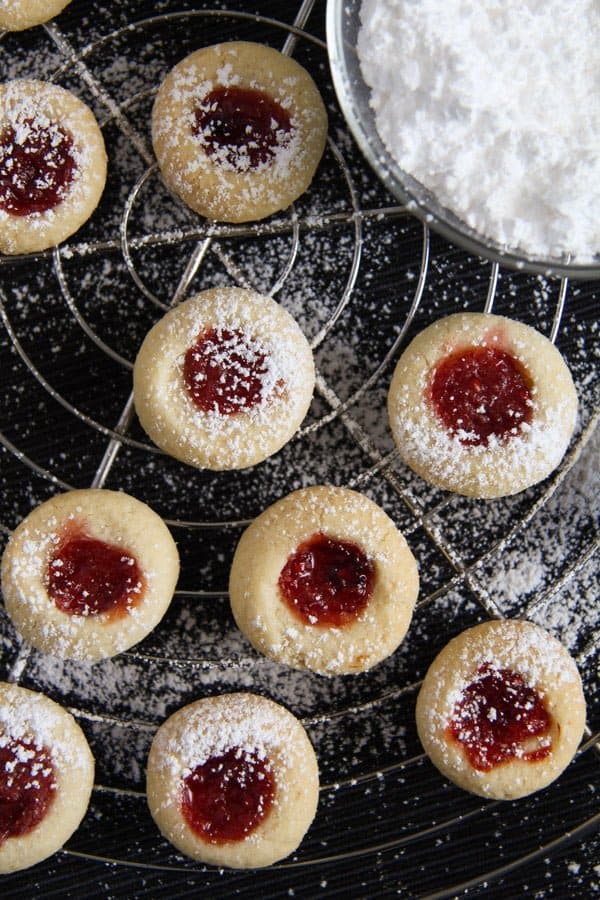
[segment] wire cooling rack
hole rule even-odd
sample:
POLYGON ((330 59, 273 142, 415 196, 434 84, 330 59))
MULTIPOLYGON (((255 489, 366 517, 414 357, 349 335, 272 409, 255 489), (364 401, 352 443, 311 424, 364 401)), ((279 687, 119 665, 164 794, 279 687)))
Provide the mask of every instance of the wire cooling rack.
MULTIPOLYGON (((93 219, 59 249, 28 257, 0 258, 0 475, 2 540, 33 507, 60 490, 89 486, 123 489, 148 503, 165 518, 181 550, 182 574, 170 611, 152 635, 128 652, 93 666, 51 659, 23 644, 0 609, 0 677, 43 691, 72 710, 88 737, 98 765, 89 815, 63 851, 43 865, 2 880, 10 897, 177 896, 205 888, 215 897, 317 895, 446 897, 532 872, 539 874, 600 825, 598 778, 600 616, 594 562, 599 537, 594 512, 597 389, 595 312, 599 287, 504 271, 446 244, 392 201, 360 158, 335 103, 324 40, 324 3, 260 3, 260 13, 240 2, 219 10, 195 3, 109 2, 101 6, 75 0, 54 23, 18 35, 0 34, 0 78, 47 78, 72 89, 96 111, 110 153, 107 190, 93 219), (235 629, 225 592, 232 553, 244 526, 268 504, 298 486, 320 483, 343 484, 365 492, 385 508, 406 535, 420 566, 421 592, 412 628, 396 654, 367 674, 329 679, 285 669, 258 656, 235 629), (562 466, 548 481, 513 498, 490 502, 472 501, 429 488, 399 462, 387 425, 384 401, 394 363, 409 338, 432 320, 457 309, 492 310, 529 322, 555 341, 571 365, 581 403, 577 435, 562 466), (171 306, 196 291, 219 284, 248 286, 275 297, 298 319, 314 350, 318 372, 314 403, 297 437, 276 456, 251 470, 226 474, 192 470, 158 452, 139 428, 131 403, 131 366, 146 331, 171 306), (149 122, 153 96, 168 69, 193 49, 225 39, 255 39, 292 54, 313 73, 330 111, 329 143, 313 186, 290 210, 263 223, 238 226, 207 224, 185 208, 164 189, 151 150, 149 122), (318 817, 296 855, 261 872, 223 872, 203 867, 180 856, 160 837, 145 806, 144 763, 153 733, 166 716, 194 698, 247 688, 282 702, 304 721, 319 757, 322 785, 318 817), (414 700, 427 665, 450 637, 476 622, 497 616, 528 617, 550 629, 568 646, 580 666, 589 707, 588 729, 577 758, 560 780, 541 794, 512 803, 485 802, 446 783, 421 753, 414 724, 414 700)), ((570 883, 591 886, 576 875, 589 859, 578 846, 570 883)))

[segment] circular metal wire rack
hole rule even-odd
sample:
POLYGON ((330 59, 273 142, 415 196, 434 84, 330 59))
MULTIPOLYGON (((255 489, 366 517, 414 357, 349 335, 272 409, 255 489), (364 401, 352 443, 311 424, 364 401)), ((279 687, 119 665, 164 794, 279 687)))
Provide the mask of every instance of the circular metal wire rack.
POLYGON ((2 540, 35 505, 59 491, 88 486, 122 489, 147 502, 166 519, 179 546, 183 571, 170 611, 156 631, 134 649, 94 666, 51 659, 25 645, 0 610, 0 677, 47 693, 70 709, 86 732, 97 761, 97 776, 89 815, 61 853, 32 872, 8 878, 11 896, 140 896, 176 883, 204 887, 215 896, 338 893, 369 897, 399 891, 416 897, 452 896, 548 856, 599 828, 598 765, 600 619, 593 562, 599 539, 593 505, 597 381, 594 367, 596 286, 506 271, 449 245, 390 199, 355 148, 336 103, 327 62, 323 3, 263 4, 265 10, 205 8, 201 3, 108 3, 99 8, 75 0, 57 21, 18 35, 0 35, 0 77, 41 77, 69 87, 93 107, 105 134, 110 168, 106 192, 92 220, 60 248, 32 256, 0 258, 2 540), (343 484, 365 492, 384 507, 403 530, 420 565, 422 591, 407 640, 391 658, 362 676, 328 678, 288 670, 258 656, 234 628, 226 593, 230 559, 243 528, 268 504, 296 487, 321 483, 343 484), (410 336, 441 315, 460 309, 495 311, 529 322, 555 341, 569 362, 581 400, 577 435, 561 467, 549 480, 515 497, 487 503, 445 494, 424 484, 399 462, 387 425, 384 402, 394 363, 410 336), (297 318, 313 346, 318 371, 314 403, 298 435, 279 454, 254 469, 229 474, 195 471, 167 457, 149 442, 136 421, 131 395, 131 368, 143 336, 166 309, 198 290, 219 284, 248 286, 275 297, 297 318), (262 223, 234 226, 201 221, 165 190, 152 153, 148 121, 155 90, 170 67, 194 48, 225 39, 257 40, 291 53, 314 75, 330 111, 330 135, 324 159, 310 190, 289 210, 262 223), (240 689, 266 694, 290 708, 307 727, 320 761, 322 784, 318 816, 297 854, 264 872, 218 872, 184 859, 159 836, 144 803, 144 766, 152 734, 167 715, 194 698, 240 689), (446 783, 422 754, 414 727, 414 701, 427 665, 451 636, 483 619, 508 616, 533 619, 551 630, 568 646, 580 666, 590 710, 585 739, 573 764, 557 783, 539 795, 512 803, 485 802, 446 783))

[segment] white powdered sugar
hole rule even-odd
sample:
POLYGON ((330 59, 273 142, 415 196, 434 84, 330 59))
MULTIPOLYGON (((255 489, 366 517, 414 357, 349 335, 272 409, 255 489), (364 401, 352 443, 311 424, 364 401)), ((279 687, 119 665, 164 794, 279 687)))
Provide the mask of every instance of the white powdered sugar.
MULTIPOLYGON (((273 432, 279 428, 278 416, 285 407, 296 407, 304 395, 306 388, 303 367, 294 364, 298 359, 298 353, 294 343, 295 334, 290 330, 289 334, 282 333, 280 342, 273 340, 273 335, 266 331, 267 321, 257 324, 266 339, 264 343, 253 335, 237 329, 229 333, 236 336, 222 342, 220 353, 217 349, 218 334, 228 334, 227 327, 217 324, 214 329, 217 336, 211 358, 216 367, 222 362, 227 364, 227 371, 231 372, 232 355, 241 353, 243 347, 248 357, 248 370, 241 362, 233 363, 238 372, 236 381, 239 391, 223 389, 223 403, 240 406, 238 415, 228 416, 221 411, 216 400, 212 410, 199 410, 188 403, 187 427, 181 437, 186 440, 194 433, 193 440, 198 440, 197 433, 206 432, 206 439, 210 442, 226 432, 229 446, 226 451, 233 453, 237 446, 242 453, 248 439, 247 434, 248 422, 254 423, 258 429, 254 438, 267 449, 273 432), (264 355, 264 363, 259 373, 258 402, 253 403, 245 399, 244 390, 252 374, 252 362, 264 355), (283 390, 278 392, 277 385, 283 385, 283 390)), ((182 373, 185 357, 183 353, 176 358, 168 388, 171 398, 182 392, 182 373)), ((189 335, 189 347, 193 348, 198 335, 198 329, 189 335)), ((271 329, 274 323, 268 322, 271 329)))
POLYGON ((422 332, 409 346, 399 361, 389 391, 390 424, 401 455, 420 474, 433 484, 477 497, 498 497, 515 493, 541 480, 559 465, 572 435, 577 413, 577 398, 570 373, 556 348, 542 335, 530 327, 499 316, 475 314, 458 314, 438 321, 422 332), (480 382, 475 380, 476 393, 470 395, 477 403, 473 420, 463 404, 461 383, 449 380, 445 389, 437 393, 444 378, 443 367, 449 360, 454 365, 451 349, 463 353, 463 348, 484 353, 480 378, 499 375, 498 361, 506 354, 522 372, 524 410, 531 414, 530 422, 520 415, 516 392, 514 396, 507 390, 509 382, 498 380, 488 394, 482 393, 480 382), (494 397, 499 398, 506 423, 486 433, 477 416, 489 416, 495 407, 494 397), (443 411, 446 403, 458 413, 452 422, 443 411))
POLYGON ((62 717, 62 713, 58 707, 54 708, 43 695, 27 694, 20 688, 16 686, 3 685, 4 701, 0 707, 0 731, 13 740, 28 741, 34 740, 38 745, 51 745, 54 732, 62 717), (23 702, 23 697, 27 697, 27 702, 23 702))
POLYGON ((600 202, 600 105, 597 97, 600 86, 600 12, 596 0, 572 0, 565 23, 565 5, 556 0, 544 3, 488 0, 475 4, 462 0, 362 0, 358 51, 364 78, 372 90, 371 99, 380 136, 400 167, 420 182, 470 227, 502 246, 544 258, 571 254, 578 262, 597 259, 600 235, 597 211, 600 202))
MULTIPOLYGON (((303 150, 298 121, 291 114, 288 128, 283 127, 275 118, 271 119, 269 130, 263 137, 269 150, 253 155, 260 147, 250 125, 245 126, 248 133, 248 143, 237 143, 233 137, 219 136, 224 127, 222 122, 215 121, 220 101, 214 92, 239 87, 243 84, 239 74, 234 71, 230 62, 217 69, 216 83, 206 80, 197 85, 187 76, 180 76, 184 92, 189 91, 190 95, 186 103, 188 128, 197 140, 205 155, 199 153, 190 165, 190 172, 206 165, 207 158, 211 159, 226 171, 247 172, 275 168, 277 174, 285 175, 298 159, 303 150)), ((292 98, 289 94, 278 99, 277 104, 285 113, 292 110, 292 98)), ((251 83, 250 90, 255 92, 264 102, 268 100, 257 83, 251 83)), ((297 87, 296 79, 290 77, 288 87, 292 93, 297 87)), ((175 75, 174 82, 177 89, 181 89, 179 80, 175 75)), ((257 120, 261 110, 257 107, 257 120)))
MULTIPOLYGON (((58 87, 41 83, 37 94, 31 89, 35 82, 16 80, 5 85, 0 106, 0 126, 12 130, 3 137, 3 143, 0 147, 0 163, 4 177, 13 172, 16 190, 22 190, 24 186, 21 182, 23 171, 17 168, 13 158, 14 150, 43 140, 42 146, 48 146, 44 160, 47 166, 47 173, 38 173, 34 185, 37 190, 42 191, 52 185, 53 172, 63 164, 63 159, 68 163, 72 159, 73 170, 73 180, 58 190, 59 196, 63 200, 76 190, 81 190, 78 174, 90 164, 90 155, 86 143, 78 139, 78 110, 69 114, 60 106, 63 91, 58 87)), ((28 215, 34 219, 51 214, 52 209, 43 213, 33 212, 28 215)), ((0 210, 0 221, 7 214, 0 210)))
POLYGON ((295 398, 303 385, 303 369, 296 363, 299 353, 297 343, 298 336, 293 326, 284 331, 266 309, 256 323, 243 323, 247 328, 252 327, 255 331, 245 330, 227 321, 229 310, 225 298, 214 325, 204 328, 201 317, 191 322, 188 331, 188 348, 176 358, 179 377, 173 377, 172 386, 174 391, 181 390, 181 374, 184 370, 188 353, 197 364, 197 372, 190 379, 190 384, 196 385, 202 398, 202 386, 210 384, 211 376, 215 379, 213 409, 203 409, 199 418, 207 415, 217 431, 222 427, 221 419, 232 410, 257 418, 270 418, 273 412, 266 407, 279 397, 288 402, 291 394, 295 398))
POLYGON ((217 288, 197 295, 162 318, 146 337, 135 363, 134 384, 136 409, 143 428, 161 448, 190 464, 218 469, 251 466, 272 454, 294 435, 310 404, 314 381, 314 365, 309 345, 295 320, 271 299, 246 290, 217 288), (197 373, 199 378, 206 376, 206 392, 200 380, 187 383, 185 374, 188 355, 205 358, 197 373), (212 408, 203 408, 205 399, 213 404, 212 408))
POLYGON ((291 59, 266 46, 240 41, 203 48, 182 60, 167 76, 158 91, 152 114, 152 140, 160 168, 167 185, 196 212, 219 221, 239 222, 260 219, 289 206, 308 187, 324 150, 327 124, 326 111, 317 89, 305 70, 291 59))
POLYGON ((269 756, 269 748, 277 748, 278 757, 287 758, 287 745, 293 738, 298 725, 286 713, 282 714, 273 704, 262 702, 252 695, 242 694, 231 694, 212 699, 209 708, 200 703, 179 712, 173 720, 172 727, 166 727, 158 731, 155 740, 155 750, 160 756, 162 762, 175 776, 184 774, 205 763, 211 758, 221 756, 233 748, 266 760, 269 756), (289 724, 297 725, 292 731, 289 724))
POLYGON ((98 203, 106 182, 106 156, 102 134, 91 110, 71 92, 49 82, 24 79, 17 79, 0 86, 0 251, 10 254, 38 251, 58 244, 75 231, 90 217, 98 203))
MULTIPOLYGON (((492 489, 500 476, 508 479, 511 473, 519 471, 532 483, 538 478, 537 473, 542 459, 547 471, 551 471, 559 464, 564 453, 564 420, 568 414, 568 406, 559 400, 545 417, 540 416, 534 403, 534 418, 531 424, 521 423, 519 430, 509 441, 504 441, 491 434, 486 444, 476 445, 464 443, 464 435, 459 432, 452 434, 427 412, 424 400, 422 415, 409 419, 397 420, 392 424, 402 432, 403 451, 414 460, 415 465, 431 466, 432 478, 439 479, 442 483, 459 478, 468 468, 483 496, 492 489)), ((426 397, 427 379, 425 374, 422 381, 422 396, 426 397)), ((410 401, 406 391, 400 410, 410 401)))
POLYGON ((579 745, 584 728, 586 707, 577 666, 566 650, 550 633, 527 621, 489 621, 463 632, 441 651, 426 675, 417 702, 417 725, 424 748, 436 766, 459 785, 478 794, 503 799, 522 796, 548 784, 567 766, 579 745), (538 732, 538 745, 511 739, 511 752, 504 765, 481 765, 463 755, 456 742, 484 752, 486 743, 478 729, 472 731, 468 719, 485 714, 492 724, 496 715, 502 721, 502 700, 493 691, 486 699, 486 690, 479 691, 479 685, 489 678, 501 687, 517 710, 520 705, 525 718, 539 699, 547 713, 547 725, 538 732), (536 760, 536 767, 526 768, 528 752, 546 749, 545 757, 536 760), (518 698, 520 683, 526 687, 524 696, 518 698), (459 732, 448 733, 457 722, 459 732))
MULTIPOLYGON (((231 64, 221 67, 215 82, 204 80, 198 83, 193 74, 185 71, 173 73, 172 96, 185 105, 186 112, 185 123, 189 133, 194 135, 199 147, 210 152, 197 154, 189 163, 182 177, 187 177, 216 163, 222 171, 236 172, 269 170, 273 179, 284 177, 289 173, 291 166, 296 164, 302 149, 297 121, 292 117, 289 131, 273 130, 269 134, 272 141, 271 153, 259 163, 252 163, 249 153, 252 146, 228 144, 225 138, 221 147, 211 138, 211 131, 209 127, 199 128, 197 115, 209 113, 211 96, 217 88, 229 88, 239 86, 241 82, 239 75, 231 72, 231 64)), ((165 117, 157 127, 158 131, 166 136, 167 146, 176 146, 180 139, 177 127, 169 117, 165 117)), ((291 106, 291 98, 280 98, 280 104, 284 110, 291 106)), ((261 85, 251 82, 251 89, 259 91, 261 85)))
POLYGON ((72 744, 65 722, 72 722, 70 715, 57 704, 44 695, 32 692, 15 685, 3 683, 0 687, 0 748, 13 741, 30 743, 39 749, 43 747, 49 751, 54 761, 60 765, 77 766, 87 761, 80 759, 79 747, 72 744))

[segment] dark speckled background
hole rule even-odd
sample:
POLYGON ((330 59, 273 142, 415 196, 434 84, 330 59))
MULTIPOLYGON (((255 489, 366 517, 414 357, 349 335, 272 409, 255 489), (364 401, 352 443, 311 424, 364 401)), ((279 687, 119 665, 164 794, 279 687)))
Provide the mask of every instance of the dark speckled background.
POLYGON ((51 25, 0 38, 0 78, 46 77, 72 89, 94 108, 103 129, 110 157, 108 188, 94 217, 58 251, 24 259, 0 259, 0 493, 2 542, 33 506, 62 489, 95 485, 128 491, 153 506, 169 522, 182 556, 182 576, 169 613, 153 634, 126 654, 92 667, 50 659, 23 646, 0 606, 0 676, 43 691, 70 708, 86 732, 97 760, 97 780, 88 816, 62 852, 30 870, 1 878, 0 895, 12 898, 179 897, 454 896, 519 897, 588 897, 600 892, 598 753, 590 739, 600 728, 598 579, 595 562, 598 443, 593 434, 598 403, 596 314, 600 285, 566 282, 501 270, 495 289, 492 267, 430 234, 383 190, 350 139, 335 99, 324 44, 325 2, 315 2, 291 51, 315 76, 330 111, 330 144, 311 190, 296 203, 297 228, 288 212, 263 226, 221 230, 194 271, 188 264, 207 227, 167 194, 154 167, 148 121, 154 92, 168 68, 198 46, 230 38, 258 40, 282 49, 301 7, 299 3, 109 2, 74 1, 51 25), (581 402, 578 433, 564 463, 554 477, 514 498, 482 504, 429 489, 398 462, 387 427, 384 403, 393 365, 409 336, 447 311, 482 309, 493 288, 493 310, 524 320, 549 335, 556 320, 558 345, 572 368, 581 402), (414 622, 401 649, 374 670, 356 678, 323 679, 262 661, 234 628, 226 596, 228 566, 243 524, 273 500, 297 486, 325 482, 351 485, 379 501, 405 532, 420 565, 422 588, 414 622), (320 377, 314 403, 299 436, 271 460, 243 473, 200 473, 165 457, 149 444, 135 419, 123 416, 131 387, 131 365, 144 334, 181 289, 182 296, 211 285, 238 283, 271 293, 295 315, 313 344, 320 377), (216 872, 181 858, 159 837, 144 803, 144 765, 152 733, 168 714, 196 697, 244 688, 273 697, 303 719, 319 756, 323 786, 317 819, 296 855, 261 872, 216 872), (437 651, 462 628, 494 615, 530 617, 549 628, 569 647, 579 664, 590 709, 586 748, 557 783, 535 797, 508 804, 483 803, 446 783, 421 754, 412 716, 420 679, 437 651))

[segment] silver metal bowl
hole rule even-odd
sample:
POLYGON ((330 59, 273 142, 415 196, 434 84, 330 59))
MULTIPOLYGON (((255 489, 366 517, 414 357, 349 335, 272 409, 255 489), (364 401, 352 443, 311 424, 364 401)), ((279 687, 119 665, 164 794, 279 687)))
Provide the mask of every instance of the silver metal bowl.
POLYGON ((502 245, 476 232, 450 210, 442 206, 434 195, 408 173, 402 170, 388 151, 378 133, 374 113, 369 103, 371 91, 362 76, 357 50, 357 38, 360 26, 360 15, 361 0, 327 0, 327 42, 333 81, 340 105, 349 126, 365 157, 391 193, 435 231, 472 254, 486 258, 512 268, 546 275, 583 279, 600 279, 600 261, 580 264, 572 261, 570 256, 540 258, 523 253, 517 248, 502 245))

